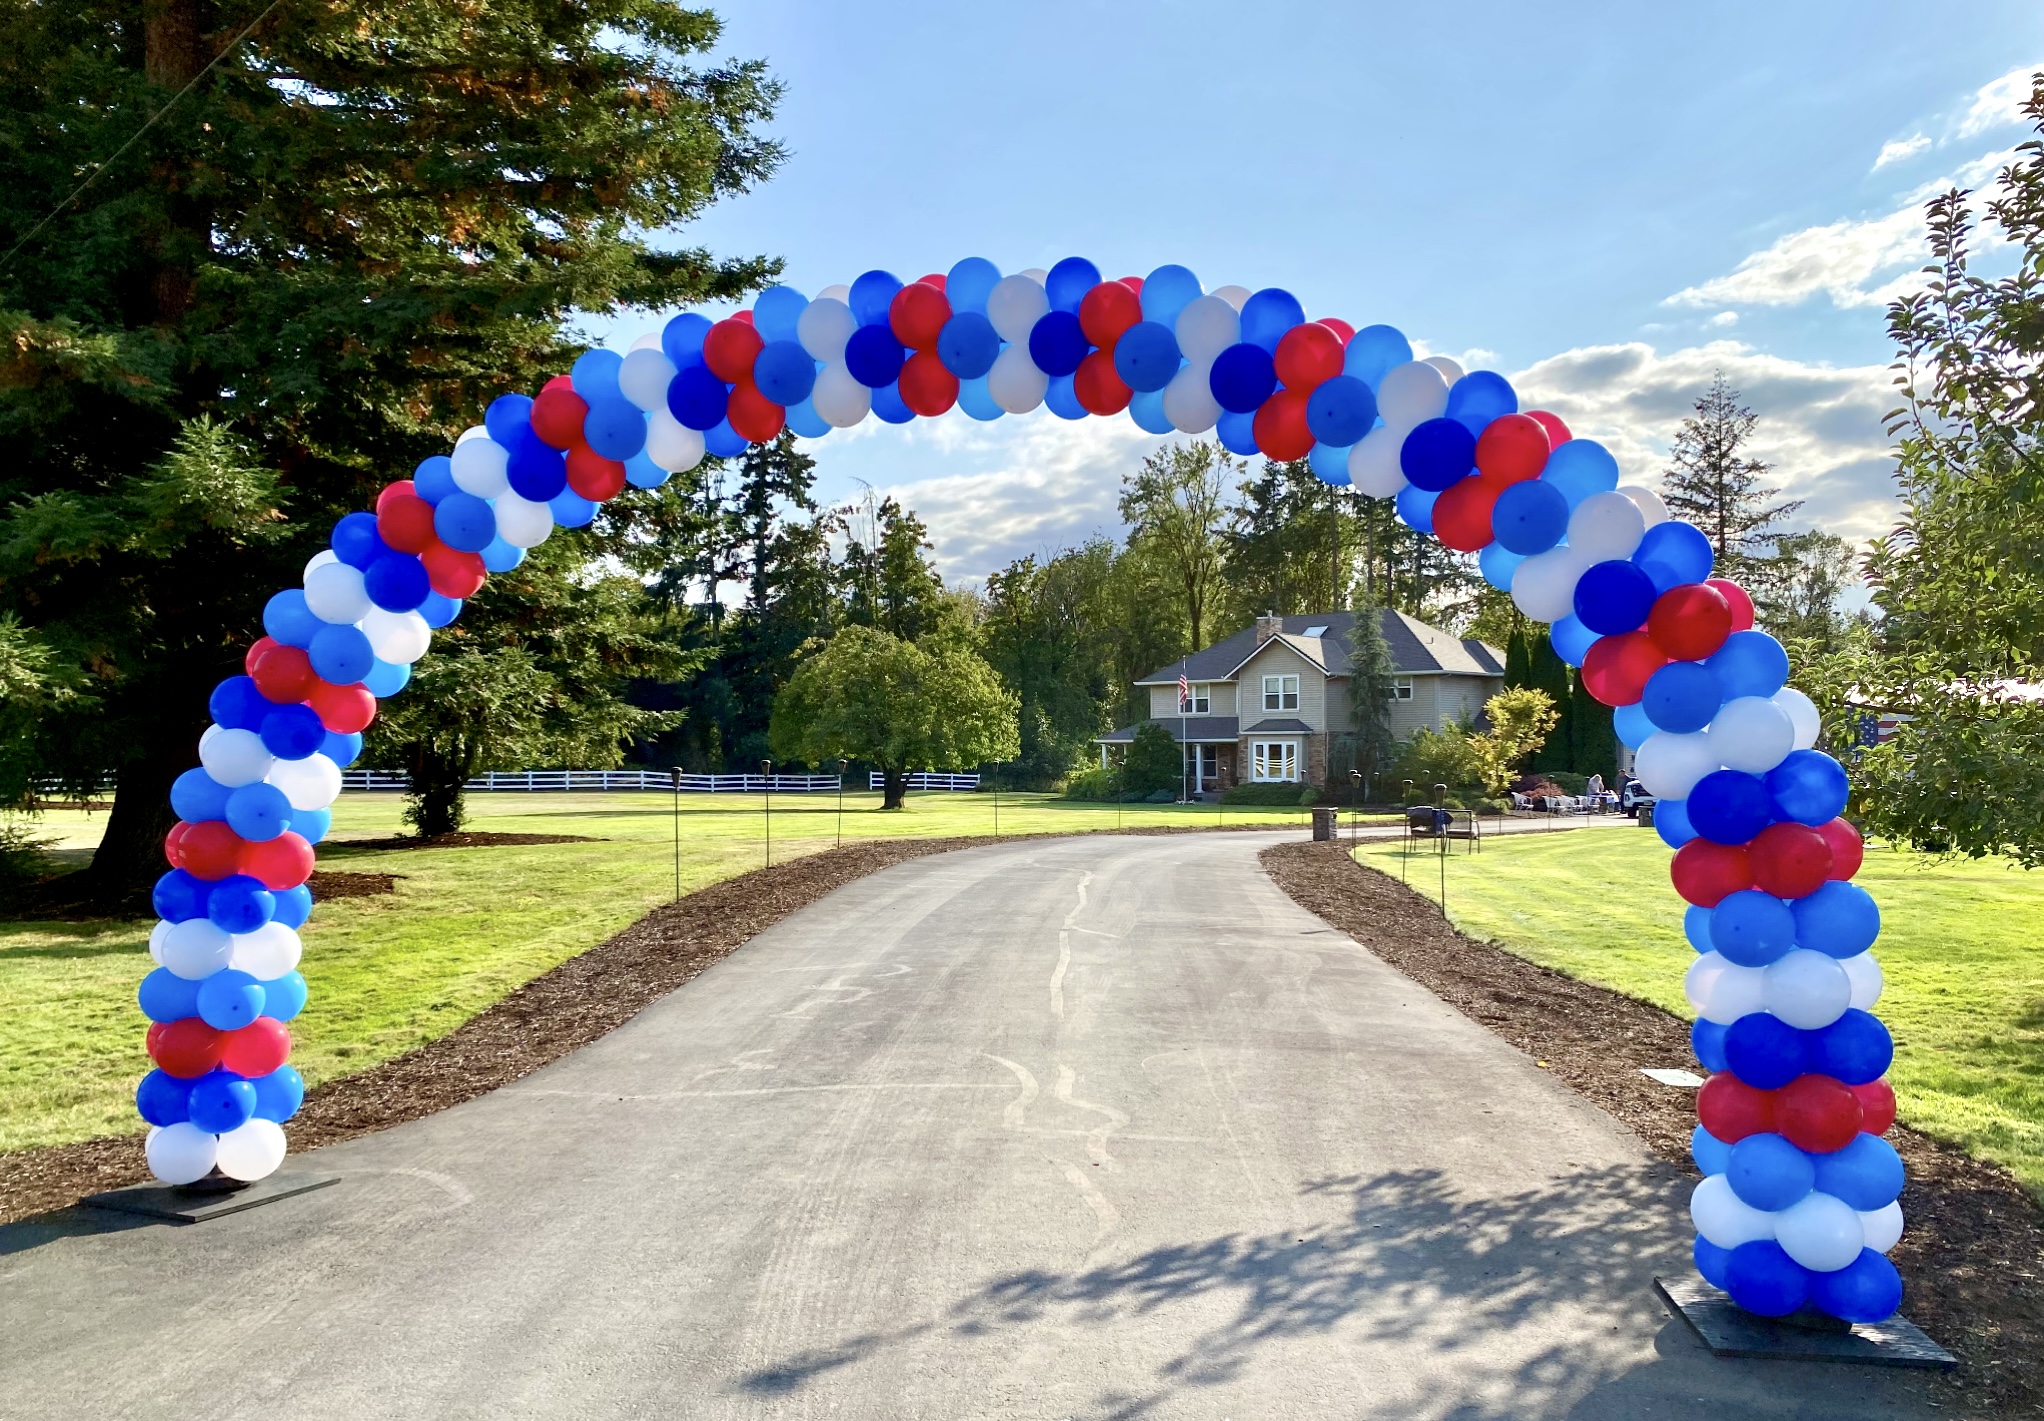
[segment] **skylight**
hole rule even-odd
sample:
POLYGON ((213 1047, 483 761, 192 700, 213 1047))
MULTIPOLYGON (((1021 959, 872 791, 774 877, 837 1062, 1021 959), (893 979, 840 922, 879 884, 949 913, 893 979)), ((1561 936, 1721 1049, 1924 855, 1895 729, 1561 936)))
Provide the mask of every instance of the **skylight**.
POLYGON ((1307 638, 1317 638, 1324 637, 1330 629, 1327 625, 1308 626, 1302 634, 1307 638))

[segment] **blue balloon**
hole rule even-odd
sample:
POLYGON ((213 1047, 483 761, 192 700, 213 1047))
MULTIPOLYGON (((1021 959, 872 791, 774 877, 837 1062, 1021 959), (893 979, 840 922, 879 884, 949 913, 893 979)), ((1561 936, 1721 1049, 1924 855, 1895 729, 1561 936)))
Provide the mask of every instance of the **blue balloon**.
POLYGON ((189 1121, 201 1129, 217 1134, 224 1134, 240 1127, 253 1117, 257 1101, 255 1087, 247 1080, 228 1071, 216 1070, 198 1078, 192 1085, 188 1099, 189 1121))
POLYGON ((1140 293, 1141 310, 1144 320, 1172 326, 1184 308, 1203 294, 1201 283, 1192 271, 1181 265, 1166 265, 1153 270, 1144 280, 1140 293))
POLYGON ((159 917, 174 923, 206 916, 206 908, 212 885, 210 881, 197 878, 180 867, 163 874, 152 887, 152 905, 159 917))
MULTIPOLYGON (((1076 315, 1086 294, 1102 282, 1100 270, 1091 262, 1081 257, 1068 257, 1055 264, 1046 275, 1045 290, 1052 311, 1076 315)), ((1039 366, 1052 374, 1061 373, 1039 366)))
POLYGON ((150 1125, 162 1127, 185 1122, 189 1119, 189 1099, 193 1082, 173 1077, 161 1070, 153 1070, 137 1085, 136 1104, 139 1113, 150 1125))
MULTIPOLYGON (((550 446, 528 427, 508 445, 507 478, 512 491, 530 502, 546 502, 566 488, 565 453, 550 446)), ((711 376, 710 381, 715 384, 721 401, 724 387, 711 376)), ((668 395, 671 414, 673 410, 673 387, 671 383, 668 395)))
POLYGON ((267 980, 262 984, 266 999, 265 1014, 280 1022, 288 1022, 302 1011, 308 996, 307 985, 301 973, 294 971, 279 978, 267 980))
POLYGON ((988 422, 1001 418, 1006 412, 991 397, 986 376, 973 379, 962 379, 959 386, 958 407, 975 421, 988 422))
MULTIPOLYGON (((362 683, 379 700, 396 695, 408 684, 411 674, 409 665, 398 663, 388 663, 378 659, 362 683)), ((497 541, 483 555, 486 570, 493 572, 507 571, 522 558, 522 550, 510 549, 512 553, 518 553, 521 558, 508 561, 492 558, 492 554, 501 547, 510 547, 497 541)))
MULTIPOLYGON (((1765 967, 1795 948, 1795 919, 1789 908, 1780 900, 1758 889, 1745 889, 1728 895, 1713 908, 1709 936, 1713 947, 1728 960, 1743 967, 1765 967)), ((1689 801, 1693 821, 1695 797, 1689 801)))
MULTIPOLYGON (((1347 465, 1350 452, 1349 447, 1336 447, 1317 442, 1309 452, 1308 461, 1309 466, 1321 482, 1336 487, 1350 486, 1351 481, 1347 465)), ((1161 409, 1161 392, 1158 397, 1161 409)))
POLYGON ((1760 1090, 1779 1089, 1808 1071, 1804 1034, 1766 1011, 1745 1014, 1727 1028, 1723 1044, 1727 1068, 1743 1082, 1760 1090))
POLYGON ((575 393, 592 404, 603 399, 620 398, 618 380, 623 358, 612 350, 597 348, 584 352, 571 366, 570 379, 575 393))
MULTIPOLYGON (((799 437, 811 439, 822 438, 831 432, 832 426, 814 409, 813 398, 806 398, 796 404, 788 407, 786 413, 786 426, 799 437)), ((666 482, 668 471, 652 466, 659 474, 657 480, 647 476, 650 481, 638 483, 642 487, 657 487, 666 482)), ((627 477, 632 479, 632 470, 628 465, 627 477)))
MULTIPOLYGON (((428 502, 437 504, 441 499, 458 490, 452 471, 451 458, 446 455, 434 455, 421 461, 413 474, 414 494, 428 502)), ((522 437, 532 437, 528 421, 509 431, 506 438, 499 438, 492 432, 492 439, 510 449, 512 440, 522 437)))
POLYGON ((380 536, 376 515, 364 512, 352 512, 339 519, 330 534, 330 545, 339 561, 365 571, 376 559, 390 551, 380 536))
POLYGON ((1725 1025, 1699 1018, 1692 1024, 1691 1037, 1692 1051, 1705 1071, 1714 1074, 1728 1070, 1724 1047, 1724 1040, 1727 1030, 1725 1025))
POLYGON ((1782 818, 1814 827, 1822 825, 1843 814, 1851 788, 1846 774, 1839 762, 1822 752, 1806 749, 1793 751, 1766 776, 1766 785, 1774 800, 1775 810, 1782 818))
MULTIPOLYGON (((810 397, 817 373, 815 360, 799 342, 791 337, 768 342, 756 357, 753 369, 754 384, 766 398, 784 407, 796 405, 810 397)), ((640 423, 640 444, 644 442, 644 419, 640 423)))
POLYGON ((1330 378, 1316 387, 1308 397, 1306 413, 1309 429, 1317 440, 1332 446, 1349 447, 1360 441, 1376 423, 1378 415, 1375 397, 1369 386, 1358 378, 1344 374, 1330 378))
POLYGON ((1507 548, 1503 541, 1499 540, 1486 545, 1478 554, 1479 571, 1490 585, 1502 591, 1510 591, 1513 576, 1518 566, 1525 560, 1524 556, 1507 548))
POLYGON ((252 933, 274 918, 276 899, 260 880, 244 874, 235 874, 215 884, 207 899, 206 916, 217 927, 230 934, 252 933))
MULTIPOLYGON (((1615 708, 1613 713, 1614 729, 1621 743, 1637 751, 1657 729, 1640 701, 1629 705, 1615 708)), ((1657 823, 1662 806, 1673 801, 1662 801, 1655 809, 1657 823)))
MULTIPOLYGON (((1649 577, 1658 592, 1665 592, 1677 586, 1702 582, 1710 576, 1713 558, 1711 545, 1703 533, 1688 523, 1672 520, 1657 524, 1647 530, 1632 559, 1649 577)), ((1572 441, 1562 449, 1572 448, 1577 441, 1572 441)))
POLYGON ((1273 357, 1263 347, 1244 341, 1224 349, 1213 361, 1209 375, 1210 392, 1224 410, 1235 413, 1253 413, 1272 395, 1277 385, 1273 357))
POLYGON ((1172 329, 1162 323, 1145 320, 1125 330, 1115 344, 1113 358, 1116 374, 1137 393, 1161 392, 1181 368, 1182 356, 1172 329))
POLYGON ((1585 626, 1601 635, 1614 635, 1633 631, 1645 623, 1657 594, 1649 577, 1630 561, 1614 559, 1595 564, 1581 575, 1574 590, 1574 614, 1585 626))
POLYGON ((173 784, 170 797, 173 809, 181 820, 192 823, 225 818, 226 801, 230 791, 229 787, 218 783, 202 768, 195 768, 182 773, 173 784))
POLYGON ((1786 651, 1776 639, 1766 633, 1754 630, 1733 632, 1721 647, 1705 663, 1717 678, 1725 700, 1748 696, 1768 698, 1780 691, 1786 683, 1789 667, 1786 651))
POLYGON ((962 381, 983 378, 991 370, 1001 350, 1001 339, 991 322, 981 311, 966 311, 953 314, 940 330, 936 346, 937 355, 944 367, 962 381))
POLYGON ((227 729, 257 730, 268 713, 275 708, 275 704, 262 696, 251 677, 237 674, 219 683, 209 697, 209 712, 216 723, 227 729))
POLYGON ((1216 426, 1216 436, 1225 448, 1234 454, 1247 457, 1260 453, 1253 434, 1254 411, 1226 411, 1220 417, 1216 426))
POLYGON ((1068 310, 1052 310, 1036 321, 1029 334, 1028 349, 1032 362, 1052 378, 1074 374, 1091 348, 1077 316, 1068 310))
POLYGON ((1662 841, 1670 848, 1678 848, 1699 836, 1689 819, 1686 800, 1658 800, 1653 807, 1653 825, 1662 841))
POLYGON ((1722 1291, 1726 1289, 1731 1251, 1714 1244, 1700 1234, 1695 1237, 1693 1248, 1693 1263, 1706 1282, 1722 1291))
POLYGON ((137 990, 139 1007, 151 1021, 162 1023, 184 1019, 198 1014, 197 995, 200 982, 178 977, 167 968, 158 967, 145 976, 137 990))
POLYGON ((1715 950, 1710 934, 1711 908, 1692 904, 1685 909, 1683 923, 1685 939, 1694 950, 1700 954, 1715 950))
POLYGON ((274 594, 265 605, 262 619, 266 634, 281 644, 304 648, 308 646, 313 635, 325 624, 309 610, 302 590, 293 588, 274 594))
POLYGON ((1344 349, 1344 373, 1365 381, 1375 392, 1390 369, 1413 361, 1413 349, 1403 333, 1390 325, 1376 324, 1359 329, 1344 349))
POLYGON ((1439 496, 1439 492, 1409 484, 1398 493, 1395 499, 1395 509, 1401 520, 1416 531, 1429 534, 1433 533, 1433 507, 1439 496))
POLYGON ((229 796, 225 820, 236 834, 245 840, 261 842, 277 838, 288 829, 293 811, 283 791, 270 783, 258 782, 236 788, 229 796))
POLYGON ((1401 469, 1412 486, 1437 494, 1457 483, 1472 472, 1476 438, 1461 422, 1446 418, 1435 418, 1419 424, 1404 438, 1400 455, 1401 469))
POLYGON ((1878 1018, 1861 1009, 1849 1008, 1837 1020, 1813 1033, 1812 1071, 1834 1077, 1848 1085, 1865 1084, 1884 1076, 1892 1062, 1894 1049, 1891 1034, 1878 1018))
POLYGON ((876 269, 861 274, 851 285, 848 302, 855 318, 862 327, 888 326, 892 299, 904 284, 889 272, 876 269))
POLYGON ((1513 552, 1529 556, 1549 550, 1561 541, 1567 530, 1570 509, 1566 497, 1555 485, 1540 479, 1530 479, 1511 484, 1500 494, 1493 509, 1492 524, 1497 541, 1513 552))
POLYGON ((1076 397, 1073 375, 1069 373, 1052 377, 1047 386, 1044 404, 1053 414, 1062 419, 1074 421, 1086 418, 1088 413, 1076 397))
POLYGON ((1747 1136, 1731 1146, 1726 1177, 1738 1199, 1754 1208, 1770 1212, 1786 1209, 1809 1194, 1815 1182, 1815 1170, 1808 1155, 1777 1133, 1761 1133, 1747 1136))
POLYGON ((1240 314, 1241 339, 1274 354, 1280 340, 1287 332, 1305 321, 1304 307, 1292 294, 1280 288, 1266 288, 1253 294, 1245 301, 1240 314))
POLYGON ((1774 803, 1764 782, 1757 776, 1738 771, 1720 769, 1702 777, 1691 790, 1686 799, 1690 823, 1702 837, 1721 844, 1744 845, 1774 820, 1774 803))
POLYGON ((451 548, 466 552, 480 552, 497 536, 494 512, 487 500, 470 494, 457 492, 442 500, 435 508, 434 527, 436 535, 451 548))
MULTIPOLYGON (((1128 407, 1131 420, 1148 433, 1167 436, 1175 431, 1175 427, 1164 411, 1162 390, 1135 392, 1128 407)), ((988 396, 989 405, 992 399, 988 396)))
MULTIPOLYGON (((872 413, 885 422, 898 425, 907 423, 915 417, 900 396, 898 383, 890 383, 874 388, 871 403, 872 413)), ((1069 388, 1069 376, 1067 382, 1069 388)))
MULTIPOLYGON (((591 449, 602 457, 622 462, 644 449, 647 432, 646 415, 619 392, 591 396, 584 422, 584 438, 591 449)), ((812 370, 813 364, 804 351, 803 358, 812 370)))
MULTIPOLYGON (((727 418, 710 429, 703 431, 706 454, 721 458, 741 457, 749 446, 749 441, 732 429, 727 418)), ((558 517, 555 521, 563 526, 581 526, 567 523, 558 517)), ((877 407, 879 398, 876 391, 875 402, 877 407)), ((895 403, 900 404, 897 396, 895 403)), ((894 389, 891 384, 887 389, 894 389)))
MULTIPOLYGON (((492 440, 508 449, 521 429, 529 427, 530 415, 533 403, 531 397, 516 393, 508 393, 496 397, 487 408, 484 421, 485 428, 492 440)), ((414 479, 415 485, 419 477, 415 473, 414 479)))
POLYGON ((417 610, 430 628, 439 629, 451 624, 459 615, 463 604, 460 599, 449 598, 437 593, 429 593, 428 597, 417 610))
POLYGON ((1705 663, 1677 661, 1662 666, 1649 677, 1642 694, 1641 706, 1648 720, 1658 729, 1678 733, 1690 733, 1703 730, 1715 716, 1723 700, 1723 694, 1715 676, 1705 663))
POLYGON ((1737 1305, 1761 1317, 1783 1317, 1798 1310, 1807 1301, 1810 1275, 1787 1255, 1778 1243, 1770 1239, 1745 1243, 1732 1250, 1726 1269, 1726 1288, 1737 1305))
MULTIPOLYGON (((1601 637, 1582 623, 1580 619, 1571 614, 1550 626, 1550 642, 1557 655, 1570 666, 1581 667, 1589 650, 1601 637)), ((1512 487, 1533 487, 1529 481, 1512 487)))
POLYGON ((1476 371, 1464 375, 1450 388, 1445 417, 1462 423, 1473 436, 1480 434, 1494 420, 1503 415, 1518 412, 1518 400, 1515 392, 1503 376, 1489 371, 1476 371))
POLYGON ((375 605, 387 611, 400 612, 415 610, 432 591, 429 577, 420 559, 412 554, 387 550, 367 567, 364 573, 365 591, 375 605))
POLYGON ((302 1104, 305 1088, 300 1072, 288 1065, 282 1065, 272 1072, 251 1082, 256 1098, 255 1117, 282 1123, 291 1118, 302 1104))
POLYGON ((1700 1124, 1693 1128, 1690 1145, 1692 1157, 1700 1172, 1706 1176, 1725 1173, 1729 1162, 1731 1145, 1714 1136, 1700 1124))
POLYGON ((1569 440, 1553 450, 1540 476, 1540 482, 1551 484, 1563 493, 1571 510, 1594 493, 1616 490, 1620 481, 1620 471, 1614 456, 1597 441, 1577 438, 1569 440))
POLYGON ((1815 893, 1792 903, 1798 945, 1841 959, 1854 957, 1871 948, 1880 930, 1880 908, 1870 894, 1853 883, 1835 880, 1823 884, 1815 893))
POLYGON ((713 323, 706 317, 696 313, 683 313, 669 320, 663 329, 661 339, 662 350, 679 371, 701 365, 704 340, 713 323))
MULTIPOLYGON (((493 573, 507 572, 519 566, 524 559, 525 550, 509 543, 500 536, 495 538, 479 552, 486 571, 493 573)), ((409 670, 405 667, 404 674, 392 687, 393 692, 409 680, 409 670)), ((364 683, 378 675, 373 669, 370 676, 364 683)), ((387 683, 393 672, 385 672, 385 678, 387 683)), ((387 664, 379 661, 377 666, 382 667, 387 664)), ((380 696, 387 693, 380 691, 375 691, 380 696)))
POLYGON ((317 713, 307 705, 295 704, 277 707, 264 717, 259 733, 266 749, 280 760, 299 760, 317 752, 327 732, 317 713))
POLYGON ((358 732, 329 732, 319 752, 344 769, 360 756, 363 745, 363 736, 358 732))
POLYGON ((330 828, 332 815, 330 809, 301 809, 293 808, 290 830, 301 836, 310 844, 317 844, 323 839, 330 828))
POLYGON ((944 291, 954 313, 972 313, 984 315, 990 293, 1002 278, 1000 268, 986 258, 968 257, 955 264, 947 273, 944 291))
MULTIPOLYGON (((669 383, 666 400, 670 412, 679 423, 691 429, 707 431, 723 421, 727 413, 730 388, 704 365, 698 364, 680 370, 669 383)), ((868 338, 883 345, 891 343, 899 350, 898 342, 882 326, 879 336, 868 338)), ((863 329, 853 335, 855 341, 866 333, 863 329)), ((848 363, 851 347, 848 342, 847 351, 848 363)))
MULTIPOLYGON (((650 489, 659 487, 667 481, 670 472, 657 465, 643 450, 625 462, 625 474, 628 484, 635 488, 650 489)), ((809 401, 805 400, 787 408, 786 419, 789 428, 806 437, 819 437, 798 424, 798 411, 806 411, 812 423, 821 423, 809 401)))
POLYGON ((348 685, 361 681, 373 667, 375 659, 368 637, 355 625, 325 625, 313 638, 307 650, 314 671, 323 679, 335 685, 348 685))
POLYGON ((262 1014, 266 998, 264 988, 254 977, 243 971, 227 968, 202 980, 197 997, 200 1018, 217 1031, 232 1031, 247 1026, 262 1014))
POLYGON ((1906 1170, 1894 1147, 1878 1136, 1863 1132, 1838 1151, 1813 1156, 1816 1189, 1840 1199, 1859 1212, 1874 1212, 1895 1201, 1904 1187, 1906 1170))
MULTIPOLYGON (((308 919, 313 900, 309 888, 302 884, 284 890, 272 890, 275 905, 273 920, 295 930, 308 919)), ((325 811, 302 811, 294 811, 299 815, 308 815, 325 811)))
POLYGON ((1844 1268, 1833 1272, 1812 1274, 1809 1283, 1809 1301, 1825 1313, 1851 1323, 1876 1323, 1886 1320, 1898 1310, 1903 1297, 1903 1282, 1891 1261, 1873 1249, 1863 1248, 1859 1256, 1844 1268))
MULTIPOLYGON (((790 286, 776 285, 762 291, 753 305, 753 322, 755 329, 769 346, 777 342, 795 342, 797 338, 797 324, 809 301, 801 292, 790 286)), ((755 381, 764 393, 766 387, 755 366, 755 381)), ((785 404, 794 401, 776 401, 785 404)))

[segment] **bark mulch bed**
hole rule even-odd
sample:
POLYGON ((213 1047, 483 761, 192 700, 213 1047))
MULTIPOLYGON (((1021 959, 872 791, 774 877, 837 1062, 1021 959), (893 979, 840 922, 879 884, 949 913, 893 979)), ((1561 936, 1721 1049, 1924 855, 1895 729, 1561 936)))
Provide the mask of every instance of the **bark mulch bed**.
POLYGON ((345 897, 378 896, 394 893, 396 880, 406 876, 383 873, 315 870, 306 882, 316 902, 345 897))
MULTIPOLYGON (((1562 975, 1453 930, 1433 903, 1386 875, 1361 867, 1338 845, 1293 843, 1266 849, 1260 860, 1277 885, 1306 908, 1519 1049, 1635 1131, 1658 1156, 1696 1175, 1687 1145, 1695 1122, 1693 1093, 1660 1085, 1639 1074, 1644 1067, 1692 1067, 1688 1023, 1654 1006, 1562 975)), ((1946 1378, 1958 1403, 2007 1415, 2044 1415, 2044 1214, 2008 1173, 1900 1125, 1889 1136, 1908 1165, 1907 1233, 1892 1255, 1908 1282, 1907 1315, 1962 1359, 1962 1368, 1946 1378)))

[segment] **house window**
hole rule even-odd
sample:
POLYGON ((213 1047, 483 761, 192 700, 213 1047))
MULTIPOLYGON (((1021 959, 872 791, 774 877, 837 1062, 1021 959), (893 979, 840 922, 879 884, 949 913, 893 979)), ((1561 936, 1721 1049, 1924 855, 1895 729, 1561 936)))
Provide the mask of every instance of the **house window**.
POLYGON ((1300 679, 1295 675, 1269 675, 1262 678, 1264 711, 1297 710, 1300 703, 1299 699, 1300 679))
POLYGON ((1180 714, 1209 714, 1211 709, 1211 686, 1207 684, 1190 684, 1188 695, 1179 698, 1180 714))
POLYGON ((1185 773, 1190 789, 1197 792, 1214 785, 1218 778, 1218 747, 1211 744, 1194 744, 1185 746, 1185 773))
POLYGON ((1298 780, 1298 744, 1293 741, 1254 741, 1251 747, 1252 780, 1256 782, 1285 782, 1298 780))
POLYGON ((1412 700, 1414 683, 1412 677, 1395 677, 1391 680, 1390 698, 1396 700, 1412 700))

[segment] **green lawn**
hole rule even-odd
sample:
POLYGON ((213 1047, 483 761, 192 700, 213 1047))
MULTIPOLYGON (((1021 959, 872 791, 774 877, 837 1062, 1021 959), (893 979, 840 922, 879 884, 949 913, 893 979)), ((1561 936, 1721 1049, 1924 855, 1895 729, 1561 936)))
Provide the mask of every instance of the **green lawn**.
MULTIPOLYGON (((399 795, 350 792, 338 802, 333 833, 321 849, 321 867, 403 874, 394 895, 321 904, 304 932, 311 1003, 294 1024, 294 1063, 314 1082, 380 1062, 438 1037, 540 973, 598 942, 673 895, 671 800, 662 794, 480 794, 470 797, 473 830, 587 835, 603 842, 537 846, 364 852, 345 843, 399 833, 399 795)), ((0 1152, 140 1128, 129 1093, 147 1065, 134 989, 149 967, 146 922, 76 924, 0 922, 0 1152)), ((760 795, 681 796, 683 892, 762 864, 766 806, 760 795)), ((882 813, 877 793, 845 796, 844 838, 986 836, 994 831, 995 801, 987 794, 917 794, 900 813, 882 813)), ((776 795, 771 808, 774 861, 830 848, 836 832, 836 796, 776 795)), ((1117 809, 1039 796, 1001 796, 1001 833, 1068 832, 1116 827, 1117 809)), ((1142 806, 1121 809, 1122 825, 1302 824, 1301 809, 1142 806)), ((66 857, 83 860, 97 841, 104 816, 53 810, 39 826, 66 857)))
MULTIPOLYGON (((1891 1072, 1904 1121, 2008 1167, 2033 1192, 2044 1198, 2044 879, 1998 862, 1938 862, 1910 852, 1870 847, 1858 880, 1883 908, 1883 932, 1875 949, 1888 983, 1877 1011, 1895 1035, 1898 1056, 1891 1072)), ((1448 913, 1461 929, 1536 962, 1690 1016, 1681 981, 1693 954, 1681 933, 1681 901, 1668 884, 1668 851, 1650 831, 1589 829, 1488 840, 1480 854, 1451 853, 1446 860, 1448 913)), ((1433 897, 1438 891, 1439 861, 1415 855, 1408 864, 1413 885, 1433 897)), ((1402 867, 1396 844, 1363 848, 1362 859, 1396 876, 1402 867)))

